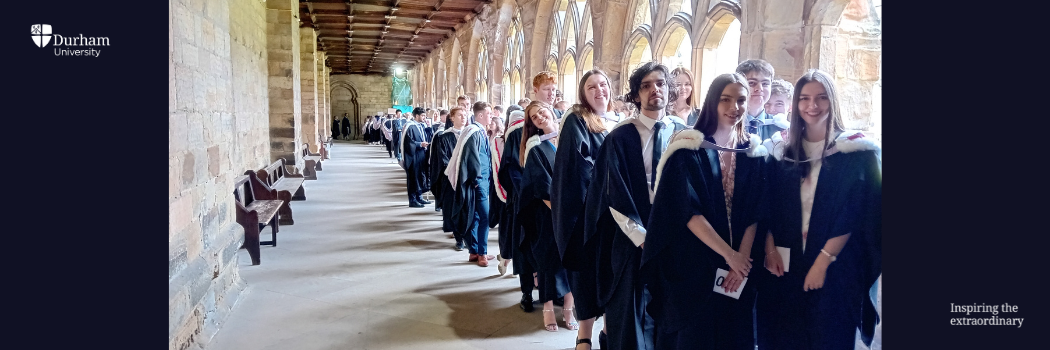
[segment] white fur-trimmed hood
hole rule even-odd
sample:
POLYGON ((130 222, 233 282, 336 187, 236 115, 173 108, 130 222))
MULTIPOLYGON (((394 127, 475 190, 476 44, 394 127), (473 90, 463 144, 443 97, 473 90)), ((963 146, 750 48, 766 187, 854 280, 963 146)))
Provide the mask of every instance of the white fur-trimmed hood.
MULTIPOLYGON (((881 145, 878 141, 863 134, 863 132, 855 130, 848 130, 840 134, 835 140, 831 148, 827 151, 826 155, 830 155, 838 152, 849 153, 860 151, 875 151, 881 160, 881 145)), ((772 154, 776 160, 783 160, 785 151, 789 144, 788 129, 774 134, 771 138, 766 140, 766 147, 772 145, 773 149, 772 154)))
POLYGON ((704 140, 704 135, 700 131, 692 129, 687 129, 679 132, 674 135, 666 150, 662 154, 657 166, 657 178, 655 179, 654 192, 658 188, 660 180, 663 174, 663 169, 667 161, 675 151, 682 149, 687 149, 695 151, 699 149, 704 140))
POLYGON ((524 154, 525 155, 521 160, 522 169, 525 167, 528 157, 529 153, 533 147, 537 146, 541 143, 539 135, 533 135, 527 140, 526 147, 524 154))

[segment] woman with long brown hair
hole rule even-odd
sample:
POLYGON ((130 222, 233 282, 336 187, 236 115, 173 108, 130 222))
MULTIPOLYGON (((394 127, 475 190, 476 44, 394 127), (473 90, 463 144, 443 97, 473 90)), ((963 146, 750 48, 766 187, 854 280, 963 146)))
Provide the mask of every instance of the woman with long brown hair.
POLYGON ((520 156, 522 169, 519 197, 516 209, 518 218, 521 222, 525 238, 519 248, 537 271, 540 301, 543 305, 543 313, 544 325, 548 331, 557 331, 557 325, 554 312, 554 299, 564 296, 563 315, 567 328, 577 331, 578 325, 573 315, 573 299, 568 283, 566 271, 562 266, 554 236, 551 206, 551 180, 555 162, 558 131, 554 112, 550 105, 540 101, 533 101, 525 110, 520 156))
POLYGON ((765 240, 765 266, 770 275, 758 304, 759 346, 780 349, 830 349, 853 348, 857 326, 861 324, 861 315, 868 291, 881 273, 881 168, 879 143, 859 132, 845 130, 838 94, 832 77, 823 71, 811 69, 798 80, 793 97, 789 129, 773 135, 773 154, 777 161, 771 168, 771 229, 765 240))
POLYGON ((678 133, 660 160, 657 175, 656 191, 649 220, 651 234, 646 235, 642 263, 653 298, 652 312, 659 335, 656 349, 709 349, 754 350, 753 310, 756 294, 756 283, 747 281, 751 266, 755 238, 760 222, 765 218, 767 153, 757 136, 746 133, 744 118, 749 97, 746 80, 741 74, 722 74, 713 80, 694 128, 678 133))

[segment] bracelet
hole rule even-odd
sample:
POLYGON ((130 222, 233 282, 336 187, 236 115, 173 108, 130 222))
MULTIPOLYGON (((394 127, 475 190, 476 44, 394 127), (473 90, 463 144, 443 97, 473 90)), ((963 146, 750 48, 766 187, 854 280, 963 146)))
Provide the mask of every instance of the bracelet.
POLYGON ((768 255, 773 253, 777 251, 774 249, 775 250, 771 250, 765 253, 768 255))
POLYGON ((829 253, 823 249, 820 249, 821 253, 828 257, 830 260, 830 262, 835 262, 837 258, 829 253))

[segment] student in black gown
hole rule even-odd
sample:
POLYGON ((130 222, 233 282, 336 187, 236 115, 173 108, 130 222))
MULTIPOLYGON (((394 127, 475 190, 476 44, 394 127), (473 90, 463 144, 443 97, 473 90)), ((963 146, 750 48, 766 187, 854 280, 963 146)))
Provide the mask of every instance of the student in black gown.
POLYGON ((591 181, 594 160, 608 132, 619 120, 612 112, 612 101, 608 76, 600 69, 594 69, 583 74, 578 90, 581 101, 562 119, 556 156, 559 161, 555 163, 551 194, 555 239, 557 243, 561 260, 569 275, 570 289, 574 297, 576 316, 580 321, 580 328, 577 337, 577 348, 584 344, 590 350, 593 324, 604 311, 598 305, 594 241, 583 235, 584 221, 583 216, 588 187, 591 181))
MULTIPOLYGON (((431 149, 429 146, 426 150, 421 166, 421 174, 422 182, 421 191, 424 193, 431 191, 432 183, 430 175, 430 155, 431 149)), ((424 109, 423 118, 419 125, 423 128, 424 138, 427 142, 432 143, 435 133, 435 129, 432 123, 432 116, 429 109, 424 109)))
POLYGON ((393 151, 394 157, 400 162, 403 158, 402 149, 399 145, 404 129, 405 124, 408 122, 404 114, 399 110, 395 110, 395 114, 392 125, 391 133, 392 137, 391 139, 394 144, 393 151))
POLYGON ((339 137, 339 132, 340 128, 339 124, 339 120, 335 118, 333 118, 331 130, 331 135, 332 139, 338 139, 339 137))
POLYGON ((458 137, 466 125, 467 112, 461 108, 453 108, 452 113, 447 114, 447 125, 444 131, 435 137, 433 148, 435 152, 435 172, 434 176, 440 186, 435 187, 435 193, 440 193, 439 199, 442 209, 442 232, 451 233, 456 242, 454 248, 458 251, 462 251, 465 247, 463 233, 456 230, 452 220, 452 209, 455 196, 455 191, 446 173, 458 137))
POLYGON ((520 305, 523 311, 530 312, 534 310, 532 293, 536 284, 533 277, 535 269, 533 265, 519 247, 525 239, 521 226, 521 221, 516 214, 522 170, 520 159, 520 155, 524 118, 524 111, 511 112, 508 122, 508 126, 505 132, 505 144, 501 158, 498 176, 507 193, 509 205, 505 209, 505 214, 501 217, 500 230, 500 263, 504 264, 504 260, 509 260, 519 278, 519 283, 522 294, 520 305))
POLYGON ((481 267, 488 267, 488 261, 496 258, 488 253, 488 235, 489 231, 488 218, 491 177, 496 175, 492 172, 491 150, 486 136, 491 110, 487 102, 479 101, 473 107, 475 122, 466 126, 457 140, 446 174, 456 191, 452 207, 452 218, 455 229, 463 234, 469 254, 468 261, 477 263, 481 267))
MULTIPOLYGON (((452 122, 446 111, 441 111, 440 119, 435 120, 442 122, 433 126, 434 134, 431 141, 431 145, 428 149, 428 177, 431 182, 431 192, 434 197, 435 211, 441 212, 442 204, 443 173, 448 163, 448 158, 454 143, 449 146, 449 153, 445 153, 444 145, 438 143, 439 136, 452 127, 452 122)), ((447 230, 444 232, 451 232, 451 230, 447 230)))
POLYGON ((403 135, 398 146, 402 151, 403 162, 406 175, 408 198, 410 207, 419 208, 423 207, 431 202, 422 198, 424 185, 422 164, 426 154, 425 150, 429 145, 429 138, 426 138, 423 125, 423 116, 425 112, 422 107, 418 107, 412 112, 413 120, 407 121, 403 128, 403 135))
POLYGON ((673 132, 688 128, 677 119, 666 115, 666 107, 673 97, 669 88, 673 82, 667 67, 655 62, 647 62, 630 75, 628 100, 640 110, 611 131, 605 139, 596 159, 590 186, 587 193, 584 233, 596 241, 598 305, 605 309, 608 346, 612 349, 652 349, 654 328, 645 311, 648 295, 638 270, 650 217, 650 210, 657 163, 673 132))
POLYGON ((656 190, 642 257, 643 273, 647 275, 653 299, 649 309, 658 330, 656 349, 706 349, 755 350, 753 312, 758 283, 745 280, 751 269, 751 257, 761 253, 761 244, 754 244, 759 222, 765 219, 768 152, 756 135, 747 134, 744 117, 749 97, 746 78, 738 73, 720 75, 713 80, 694 128, 677 134, 658 164, 656 190), (715 287, 726 293, 741 292, 736 298, 714 292, 715 287), (728 273, 720 280, 715 273, 720 269, 728 273))
POLYGON ((759 331, 759 346, 774 349, 852 349, 865 303, 871 303, 867 292, 881 273, 881 150, 878 143, 859 132, 845 130, 836 88, 832 77, 825 72, 813 69, 806 72, 795 85, 789 129, 773 135, 771 152, 777 161, 771 168, 771 233, 765 236, 765 266, 770 275, 760 295, 757 308, 759 331))
POLYGON ((386 117, 381 124, 382 134, 383 138, 383 142, 388 152, 388 157, 393 159, 393 151, 392 132, 394 125, 393 116, 388 113, 386 117))
POLYGON ((567 273, 562 266, 554 236, 551 206, 551 178, 556 155, 556 147, 558 132, 554 110, 544 102, 533 101, 525 110, 520 156, 523 170, 517 207, 517 214, 525 232, 525 241, 520 247, 526 247, 531 254, 537 272, 540 301, 543 305, 543 319, 547 331, 558 331, 554 309, 554 299, 564 297, 563 316, 568 329, 577 330, 579 326, 573 314, 573 297, 569 289, 567 273))
MULTIPOLYGON (((507 205, 507 192, 500 182, 498 174, 502 153, 505 146, 503 117, 492 111, 489 127, 488 138, 492 152, 492 166, 493 172, 492 183, 490 187, 490 197, 489 224, 490 228, 494 228, 502 222, 506 211, 507 205)), ((501 276, 506 273, 507 266, 501 256, 497 255, 496 257, 498 261, 497 268, 501 276)), ((503 245, 503 236, 499 236, 501 250, 503 245)), ((504 230, 501 227, 499 231, 501 234, 504 230)))
POLYGON ((346 114, 345 112, 341 122, 342 123, 341 127, 342 135, 344 139, 345 140, 349 139, 351 131, 350 121, 348 118, 347 112, 346 114))

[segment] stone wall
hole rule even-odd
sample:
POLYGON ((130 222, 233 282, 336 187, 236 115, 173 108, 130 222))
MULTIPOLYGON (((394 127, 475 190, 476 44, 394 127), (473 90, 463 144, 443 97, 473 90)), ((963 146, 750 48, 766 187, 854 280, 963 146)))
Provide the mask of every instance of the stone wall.
POLYGON ((302 140, 301 135, 302 123, 300 55, 300 37, 298 27, 298 0, 266 0, 267 11, 266 23, 268 66, 268 99, 269 105, 271 162, 281 158, 285 159, 288 172, 294 174, 302 173, 305 163, 301 155, 302 140))
MULTIPOLYGON (((351 120, 354 126, 353 134, 357 135, 362 128, 364 121, 364 116, 373 115, 378 111, 385 111, 393 106, 391 98, 392 94, 392 77, 388 75, 377 75, 342 74, 330 76, 330 88, 334 91, 348 87, 356 93, 359 109, 362 116, 356 120, 351 120)), ((332 113, 342 119, 342 113, 337 101, 333 101, 332 108, 332 113)))
POLYGON ((235 220, 233 182, 246 169, 257 169, 269 162, 267 91, 265 9, 261 2, 250 0, 220 0, 208 1, 170 0, 169 5, 169 349, 202 348, 219 328, 246 285, 238 274, 237 251, 243 241, 243 231, 235 220))

